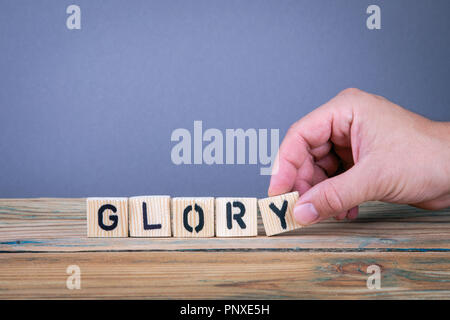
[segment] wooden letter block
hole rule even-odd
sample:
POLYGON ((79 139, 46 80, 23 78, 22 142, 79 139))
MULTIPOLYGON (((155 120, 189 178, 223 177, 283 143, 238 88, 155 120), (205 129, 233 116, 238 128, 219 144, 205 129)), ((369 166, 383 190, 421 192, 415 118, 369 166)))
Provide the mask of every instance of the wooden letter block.
POLYGON ((170 196, 140 196, 138 197, 133 197, 129 198, 129 229, 131 237, 171 237, 170 204, 170 196))
POLYGON ((201 198, 172 198, 172 221, 173 237, 214 237, 214 231, 215 227, 214 222, 214 197, 205 197, 201 198))
POLYGON ((301 225, 296 222, 293 215, 293 209, 299 197, 298 192, 290 192, 292 193, 283 194, 278 196, 261 199, 258 202, 260 211, 267 237, 277 234, 293 230, 301 227, 301 225))
POLYGON ((217 237, 234 237, 257 236, 257 198, 216 198, 216 233, 217 237))
POLYGON ((128 237, 128 198, 87 198, 87 224, 88 226, 87 237, 128 237))

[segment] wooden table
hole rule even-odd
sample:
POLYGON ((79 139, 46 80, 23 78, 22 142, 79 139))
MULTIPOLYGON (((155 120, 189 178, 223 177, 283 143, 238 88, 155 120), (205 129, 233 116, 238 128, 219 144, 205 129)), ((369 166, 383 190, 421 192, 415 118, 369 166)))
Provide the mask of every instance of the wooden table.
POLYGON ((230 299, 301 299, 308 298, 345 299, 450 298, 450 209, 437 212, 429 212, 406 206, 367 203, 362 206, 360 216, 356 222, 329 221, 279 236, 266 237, 260 222, 258 238, 213 238, 207 239, 153 238, 94 239, 86 237, 85 199, 0 199, 0 299, 29 298, 69 298, 230 299), (81 290, 69 290, 66 286, 67 275, 66 270, 69 265, 78 265, 81 271, 81 290), (368 289, 366 283, 368 278, 367 267, 375 264, 381 268, 381 289, 368 289))

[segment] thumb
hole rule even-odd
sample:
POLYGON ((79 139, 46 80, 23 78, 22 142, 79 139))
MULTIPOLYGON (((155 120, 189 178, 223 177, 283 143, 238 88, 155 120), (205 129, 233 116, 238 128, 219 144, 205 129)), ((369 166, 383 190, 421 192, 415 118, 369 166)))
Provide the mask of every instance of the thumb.
POLYGON ((372 198, 371 190, 374 189, 370 182, 368 166, 361 165, 363 163, 358 163, 348 170, 337 176, 325 180, 317 184, 310 189, 299 198, 294 209, 294 215, 295 219, 299 224, 304 225, 312 224, 347 211, 352 208, 372 198))

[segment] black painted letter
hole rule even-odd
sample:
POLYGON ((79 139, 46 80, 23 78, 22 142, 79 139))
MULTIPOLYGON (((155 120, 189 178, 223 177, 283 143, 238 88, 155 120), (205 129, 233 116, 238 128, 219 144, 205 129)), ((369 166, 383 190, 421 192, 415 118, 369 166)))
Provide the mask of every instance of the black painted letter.
POLYGON ((142 208, 143 216, 143 222, 144 230, 148 230, 161 229, 162 227, 162 225, 160 224, 148 224, 147 213, 147 207, 146 202, 143 202, 142 208))
POLYGON ((98 223, 101 229, 108 231, 114 230, 117 227, 118 223, 118 216, 116 215, 110 215, 109 218, 113 223, 112 224, 108 226, 103 223, 103 212, 107 210, 110 210, 115 213, 117 212, 117 208, 114 206, 110 204, 106 204, 102 206, 101 206, 98 211, 98 223))
POLYGON ((280 220, 282 229, 286 229, 287 227, 285 217, 286 212, 287 210, 288 202, 289 201, 285 200, 283 202, 282 208, 280 209, 277 208, 274 203, 271 203, 269 206, 271 210, 275 213, 280 220))
MULTIPOLYGON (((203 229, 204 225, 204 213, 202 208, 196 204, 195 205, 195 211, 198 212, 199 216, 199 222, 197 226, 196 225, 195 230, 197 233, 199 232, 203 229)), ((188 216, 189 214, 192 210, 192 206, 190 205, 185 208, 185 209, 183 213, 183 222, 184 228, 188 231, 192 233, 193 232, 193 228, 189 225, 188 220, 188 216)))
POLYGON ((240 209, 240 213, 232 215, 232 209, 231 202, 227 202, 226 207, 226 211, 227 227, 230 231, 232 228, 232 218, 235 220, 242 229, 246 229, 246 225, 242 218, 244 216, 245 212, 245 207, 243 203, 238 201, 234 201, 233 203, 233 207, 236 207, 240 209))

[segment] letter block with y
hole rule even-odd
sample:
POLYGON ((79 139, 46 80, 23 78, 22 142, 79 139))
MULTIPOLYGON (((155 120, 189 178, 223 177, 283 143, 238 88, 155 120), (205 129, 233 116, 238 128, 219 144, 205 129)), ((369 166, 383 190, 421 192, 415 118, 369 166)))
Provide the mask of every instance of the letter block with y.
POLYGON ((88 226, 87 237, 128 237, 128 198, 87 198, 87 224, 88 226))
POLYGON ((278 196, 261 199, 258 202, 260 211, 267 237, 277 234, 293 230, 301 227, 301 225, 296 222, 293 216, 293 209, 299 197, 298 192, 290 192, 292 193, 283 194, 278 196))
POLYGON ((129 198, 129 229, 131 237, 171 237, 170 204, 170 196, 139 196, 129 198))
POLYGON ((238 237, 257 236, 257 198, 216 198, 216 233, 217 237, 238 237))
POLYGON ((215 227, 214 222, 214 197, 203 197, 198 198, 172 198, 172 221, 173 237, 214 237, 215 232, 214 231, 215 227))

